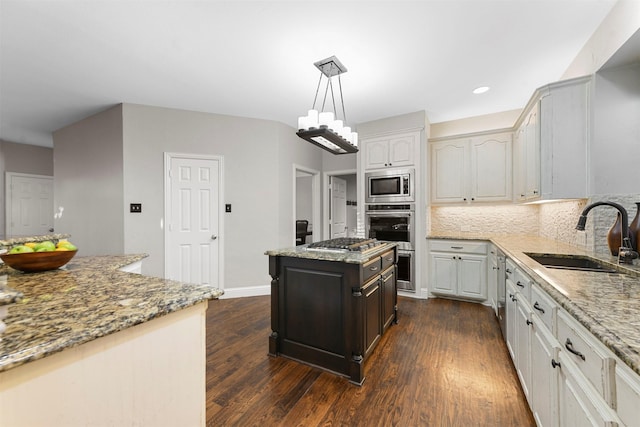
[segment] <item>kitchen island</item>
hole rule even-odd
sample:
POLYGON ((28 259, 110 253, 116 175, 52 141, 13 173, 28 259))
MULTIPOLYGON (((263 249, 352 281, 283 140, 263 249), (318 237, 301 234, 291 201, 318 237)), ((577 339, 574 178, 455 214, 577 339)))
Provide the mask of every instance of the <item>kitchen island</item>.
POLYGON ((205 425, 205 314, 209 300, 220 296, 222 291, 207 285, 188 284, 121 271, 143 259, 146 255, 76 257, 61 269, 39 273, 22 273, 3 265, 0 269, 0 301, 8 312, 4 322, 7 328, 0 337, 0 425, 14 426, 61 425, 205 425))
POLYGON ((274 356, 283 356, 331 371, 349 378, 352 383, 361 385, 365 379, 364 362, 373 351, 384 333, 397 319, 396 261, 397 257, 396 244, 360 239, 350 240, 365 246, 354 249, 330 247, 335 243, 335 239, 296 247, 265 252, 269 257, 269 273, 272 278, 271 287, 271 334, 269 338, 269 355, 274 356))

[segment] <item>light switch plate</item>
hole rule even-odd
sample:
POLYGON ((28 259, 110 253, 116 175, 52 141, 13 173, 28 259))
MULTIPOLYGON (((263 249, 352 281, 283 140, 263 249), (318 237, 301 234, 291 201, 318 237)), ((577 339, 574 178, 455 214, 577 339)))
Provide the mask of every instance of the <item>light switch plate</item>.
POLYGON ((225 211, 226 213, 230 213, 232 211, 231 206, 231 204, 225 204, 225 211))

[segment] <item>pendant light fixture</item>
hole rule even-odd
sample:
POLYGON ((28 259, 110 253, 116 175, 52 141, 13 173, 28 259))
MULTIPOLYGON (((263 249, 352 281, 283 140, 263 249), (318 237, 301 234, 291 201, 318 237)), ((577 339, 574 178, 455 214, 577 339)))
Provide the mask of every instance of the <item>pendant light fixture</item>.
POLYGON ((346 125, 346 120, 340 75, 347 71, 346 67, 334 56, 313 63, 321 72, 312 108, 307 115, 298 118, 298 130, 297 135, 301 138, 314 144, 334 154, 354 153, 358 151, 358 134, 346 125), (342 110, 342 120, 338 119, 337 114, 332 78, 337 76, 342 110), (323 76, 327 79, 321 111, 316 110, 316 104, 323 76), (330 89, 333 111, 325 111, 325 106, 330 89))

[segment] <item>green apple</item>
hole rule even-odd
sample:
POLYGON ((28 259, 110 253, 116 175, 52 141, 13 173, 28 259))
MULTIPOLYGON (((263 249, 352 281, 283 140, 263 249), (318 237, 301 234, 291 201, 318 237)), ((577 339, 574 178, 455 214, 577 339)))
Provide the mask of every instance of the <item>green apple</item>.
POLYGON ((58 249, 63 248, 70 251, 77 250, 77 248, 75 245, 68 241, 60 241, 59 243, 58 241, 57 247, 58 249))
POLYGON ((22 245, 19 245, 12 247, 10 251, 7 253, 12 254, 16 254, 34 252, 34 251, 35 250, 28 246, 22 245))
POLYGON ((53 242, 49 241, 45 241, 38 243, 33 249, 37 252, 43 252, 54 251, 55 249, 55 245, 53 242))

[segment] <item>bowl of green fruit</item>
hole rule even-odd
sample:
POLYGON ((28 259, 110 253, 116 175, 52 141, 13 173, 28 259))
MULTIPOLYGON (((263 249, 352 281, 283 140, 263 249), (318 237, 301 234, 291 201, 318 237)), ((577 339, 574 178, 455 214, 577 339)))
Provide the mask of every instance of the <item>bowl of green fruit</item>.
POLYGON ((12 246, 8 252, 0 255, 3 262, 10 267, 23 272, 39 272, 57 269, 65 265, 74 257, 77 252, 77 248, 72 243, 65 240, 61 240, 54 244, 52 241, 34 242, 29 242, 12 246))

